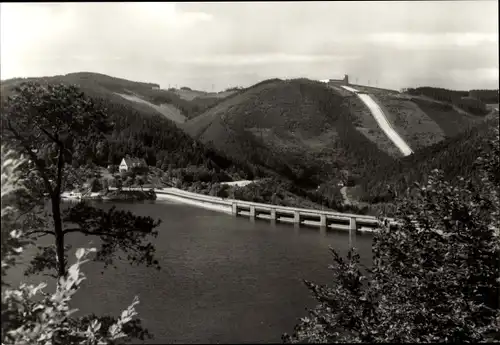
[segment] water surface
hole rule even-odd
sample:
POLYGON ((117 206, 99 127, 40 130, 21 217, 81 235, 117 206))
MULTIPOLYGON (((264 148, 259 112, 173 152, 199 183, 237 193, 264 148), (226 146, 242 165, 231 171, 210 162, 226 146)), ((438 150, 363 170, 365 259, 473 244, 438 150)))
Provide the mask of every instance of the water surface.
MULTIPOLYGON (((299 228, 286 224, 273 224, 264 220, 251 221, 246 218, 228 215, 190 206, 163 201, 147 201, 140 203, 117 203, 116 207, 132 211, 139 215, 162 219, 158 236, 155 240, 158 259, 162 267, 161 271, 141 266, 132 266, 125 262, 116 262, 117 268, 110 268, 101 273, 101 264, 91 262, 82 266, 88 278, 74 298, 75 306, 85 313, 108 314, 118 315, 138 294, 140 301, 137 310, 144 324, 156 337, 147 343, 260 343, 279 342, 282 332, 291 332, 299 318, 306 315, 305 307, 313 307, 315 303, 301 279, 306 279, 321 283, 328 282, 331 274, 327 266, 333 262, 327 247, 332 246, 342 254, 347 252, 349 245, 349 234, 345 232, 321 232, 316 228, 299 228)), ((371 234, 358 235, 354 243, 359 249, 363 263, 368 264, 371 259, 371 234)), ((90 237, 72 235, 68 242, 76 247, 81 246, 89 247, 90 237)), ((113 204, 101 203, 100 207, 109 208, 113 204)))

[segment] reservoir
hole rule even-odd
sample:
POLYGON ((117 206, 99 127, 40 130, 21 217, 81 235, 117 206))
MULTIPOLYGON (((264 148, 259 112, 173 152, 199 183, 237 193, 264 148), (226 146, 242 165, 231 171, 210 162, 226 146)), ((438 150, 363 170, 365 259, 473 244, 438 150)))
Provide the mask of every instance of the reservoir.
MULTIPOLYGON (((161 271, 143 266, 132 266, 125 261, 115 261, 116 268, 110 267, 101 274, 103 264, 92 262, 85 263, 82 268, 87 278, 73 300, 73 306, 83 313, 118 316, 132 301, 135 295, 139 296, 140 304, 136 307, 143 324, 155 337, 146 343, 260 343, 281 342, 281 333, 286 332, 291 333, 299 318, 307 315, 305 307, 314 307, 316 303, 301 280, 305 279, 318 283, 331 283, 331 273, 327 266, 333 263, 329 245, 337 250, 341 255, 345 255, 351 243, 358 248, 362 263, 370 266, 372 234, 359 234, 350 240, 348 232, 330 230, 324 233, 317 228, 298 227, 286 224, 274 224, 264 220, 250 220, 192 206, 157 200, 132 203, 97 203, 99 207, 108 208, 115 204, 120 209, 130 210, 138 215, 162 219, 157 239, 153 239, 156 246, 156 257, 162 267, 161 271)), ((73 234, 66 242, 74 245, 69 257, 73 262, 75 248, 96 246, 98 242, 93 238, 73 234), (93 239, 94 244, 88 244, 93 239)), ((14 282, 22 277, 18 271, 13 274, 14 282)), ((42 277, 46 281, 52 278, 42 277)))

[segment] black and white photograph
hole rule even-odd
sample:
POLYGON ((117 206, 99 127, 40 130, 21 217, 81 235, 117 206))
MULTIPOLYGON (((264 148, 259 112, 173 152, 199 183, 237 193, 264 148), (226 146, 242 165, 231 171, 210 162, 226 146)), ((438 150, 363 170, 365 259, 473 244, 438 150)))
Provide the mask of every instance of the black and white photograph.
POLYGON ((351 343, 500 343, 500 198, 499 81, 499 2, 494 0, 432 1, 21 2, 0 2, 1 267, 1 345, 236 344, 351 343))

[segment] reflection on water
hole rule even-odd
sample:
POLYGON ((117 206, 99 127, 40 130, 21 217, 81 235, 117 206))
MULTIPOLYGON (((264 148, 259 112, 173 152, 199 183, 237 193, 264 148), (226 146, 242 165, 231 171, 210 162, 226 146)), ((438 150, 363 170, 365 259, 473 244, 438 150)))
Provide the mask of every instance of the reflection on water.
MULTIPOLYGON (((271 222, 266 220, 251 220, 166 201, 135 203, 101 203, 99 207, 108 208, 115 205, 119 208, 133 211, 137 214, 162 219, 158 236, 155 240, 158 259, 162 267, 161 272, 151 268, 131 266, 125 262, 116 262, 117 269, 110 268, 102 275, 100 263, 88 263, 83 267, 87 277, 82 289, 75 297, 75 305, 82 313, 117 314, 130 303, 135 295, 140 295, 140 304, 137 309, 144 325, 156 336, 150 343, 218 343, 279 342, 282 332, 291 332, 299 317, 305 316, 305 306, 311 307, 315 304, 301 280, 305 279, 326 284, 331 276, 327 266, 332 263, 328 247, 332 246, 345 256, 351 240, 358 248, 364 265, 371 261, 371 234, 362 234, 350 239, 348 232, 324 230, 271 222)), ((74 235, 68 241, 75 247, 88 246, 89 237, 74 235)))

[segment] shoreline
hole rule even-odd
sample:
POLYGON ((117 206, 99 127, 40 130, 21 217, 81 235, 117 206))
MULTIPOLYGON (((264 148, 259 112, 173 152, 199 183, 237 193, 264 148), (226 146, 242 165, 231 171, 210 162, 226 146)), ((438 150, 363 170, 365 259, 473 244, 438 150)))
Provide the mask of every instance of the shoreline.
MULTIPOLYGON (((316 209, 311 209, 276 205, 261 203, 247 201, 235 199, 210 196, 194 192, 190 192, 180 189, 171 187, 157 188, 148 188, 141 190, 137 187, 123 187, 120 192, 141 192, 146 193, 152 190, 156 196, 156 200, 170 200, 202 207, 230 213, 227 209, 232 207, 232 203, 236 202, 256 206, 268 206, 280 208, 287 208, 305 212, 319 212, 319 213, 345 217, 357 217, 365 219, 373 219, 377 217, 373 216, 332 211, 327 211, 316 209)), ((107 197, 100 192, 94 192, 89 195, 84 195, 80 193, 63 192, 60 196, 64 199, 83 200, 100 200, 113 201, 116 199, 107 197)), ((116 191, 117 187, 110 187, 108 191, 116 191)))
POLYGON ((123 201, 146 200, 156 200, 156 194, 153 188, 150 189, 140 190, 110 190, 106 192, 93 192, 85 194, 78 192, 65 192, 61 193, 61 200, 86 200, 109 201, 123 201), (141 197, 137 198, 138 193, 144 194, 141 197), (151 191, 154 194, 150 195, 151 191), (113 193, 115 195, 109 195, 113 193))
MULTIPOLYGON (((202 194, 184 191, 176 188, 161 188, 141 190, 138 188, 133 187, 120 190, 125 195, 131 192, 141 193, 144 198, 126 197, 122 198, 108 197, 100 195, 100 193, 92 193, 86 197, 73 193, 73 195, 66 193, 67 199, 85 200, 86 199, 109 202, 118 201, 142 201, 146 200, 161 201, 169 201, 180 204, 188 205, 230 215, 240 216, 257 219, 276 221, 282 223, 296 224, 300 223, 299 226, 324 227, 328 229, 350 231, 353 223, 357 231, 370 233, 375 232, 377 227, 375 223, 380 223, 380 219, 374 216, 318 210, 314 209, 294 208, 276 205, 265 204, 233 199, 208 196, 202 194), (152 193, 155 195, 152 199, 147 198, 147 194, 152 193), (273 211, 282 213, 282 215, 277 217, 273 211), (239 212, 237 208, 243 208, 239 212), (328 225, 322 225, 324 221, 328 225), (310 219, 311 217, 320 219, 310 219), (302 220, 301 217, 307 218, 302 220)), ((394 219, 388 218, 383 218, 393 224, 397 224, 394 219)), ((109 192, 117 191, 117 188, 110 187, 109 192)))

